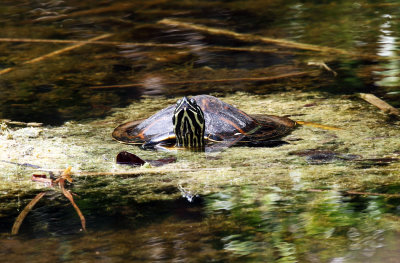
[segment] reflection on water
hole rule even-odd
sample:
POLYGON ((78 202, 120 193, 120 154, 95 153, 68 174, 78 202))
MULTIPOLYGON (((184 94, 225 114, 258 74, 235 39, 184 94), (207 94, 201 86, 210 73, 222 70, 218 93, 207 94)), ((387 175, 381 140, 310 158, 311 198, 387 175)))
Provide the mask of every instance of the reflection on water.
MULTIPOLYGON (((396 57, 398 48, 397 46, 398 38, 395 31, 393 31, 393 19, 391 15, 387 14, 382 16, 386 20, 381 26, 379 38, 378 42, 379 44, 378 55, 385 57, 396 57)), ((398 87, 399 85, 400 62, 397 58, 393 58, 383 65, 384 70, 379 72, 378 74, 381 75, 381 79, 375 83, 379 86, 388 87, 398 87)))
POLYGON ((207 261, 228 262, 266 262, 382 262, 381 260, 393 260, 399 256, 397 248, 400 237, 396 233, 396 222, 386 215, 391 210, 382 197, 358 197, 331 191, 312 193, 299 186, 297 191, 286 191, 279 188, 260 189, 254 185, 240 188, 228 188, 224 191, 207 196, 202 199, 198 197, 192 202, 182 199, 139 204, 132 202, 119 205, 112 199, 102 198, 103 207, 84 205, 86 196, 78 203, 85 208, 90 228, 87 234, 78 234, 79 224, 72 208, 57 211, 49 207, 38 208, 25 223, 22 236, 0 240, 0 255, 17 262, 28 259, 32 262, 45 258, 55 261, 61 260, 72 261, 107 261, 111 262, 124 261, 164 261, 203 262, 207 261))
POLYGON ((255 192, 253 188, 245 188, 233 194, 230 192, 214 194, 208 205, 210 210, 216 212, 228 212, 232 221, 236 221, 238 226, 245 225, 245 229, 240 228, 226 229, 225 236, 221 239, 224 243, 224 248, 238 255, 246 255, 252 258, 266 258, 272 261, 278 258, 283 262, 300 262, 304 261, 319 262, 328 262, 332 260, 343 260, 340 262, 357 262, 374 257, 380 248, 387 246, 389 241, 385 239, 390 229, 380 220, 384 209, 381 200, 374 198, 366 198, 357 204, 349 197, 344 196, 337 192, 319 193, 315 195, 303 192, 299 192, 293 196, 293 192, 288 193, 279 189, 273 189, 270 193, 262 194, 255 192))

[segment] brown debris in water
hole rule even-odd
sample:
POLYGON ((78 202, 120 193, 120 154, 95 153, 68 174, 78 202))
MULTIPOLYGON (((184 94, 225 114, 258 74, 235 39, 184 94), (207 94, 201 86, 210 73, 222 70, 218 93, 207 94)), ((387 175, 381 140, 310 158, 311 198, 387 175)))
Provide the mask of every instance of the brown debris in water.
POLYGON ((134 166, 142 166, 147 163, 148 163, 152 166, 156 167, 163 166, 163 165, 176 162, 176 157, 168 157, 155 160, 144 160, 137 156, 137 155, 124 151, 118 154, 116 158, 116 163, 118 164, 122 164, 134 166))
MULTIPOLYGON (((72 175, 71 169, 73 168, 69 167, 63 171, 60 177, 55 180, 46 178, 46 175, 40 174, 32 174, 32 181, 44 183, 48 187, 52 187, 57 184, 66 198, 70 201, 77 213, 80 218, 81 222, 82 230, 86 232, 86 221, 84 215, 76 204, 70 191, 65 189, 65 181, 72 182, 71 173, 72 175)), ((19 215, 15 221, 12 228, 11 233, 13 235, 17 235, 20 227, 23 221, 27 215, 33 208, 37 203, 47 192, 42 192, 37 194, 35 198, 31 200, 28 204, 19 215)))
POLYGON ((119 153, 118 154, 116 158, 116 163, 118 164, 122 164, 134 166, 141 166, 145 164, 146 162, 136 155, 125 151, 119 153))
POLYGON ((19 231, 19 229, 23 221, 27 215, 33 208, 36 204, 46 193, 47 192, 42 192, 38 194, 37 194, 34 199, 32 199, 19 215, 15 221, 12 228, 11 233, 13 235, 17 235, 19 231))
POLYGON ((47 178, 47 176, 43 174, 33 174, 31 180, 35 182, 39 182, 44 184, 47 187, 52 187, 54 182, 55 181, 49 178, 47 178))

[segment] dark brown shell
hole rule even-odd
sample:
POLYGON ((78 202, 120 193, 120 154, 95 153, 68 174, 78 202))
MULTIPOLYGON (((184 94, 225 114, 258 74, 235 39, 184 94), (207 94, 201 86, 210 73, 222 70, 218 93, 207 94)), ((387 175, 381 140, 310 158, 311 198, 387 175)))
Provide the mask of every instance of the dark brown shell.
MULTIPOLYGON (((206 95, 193 96, 196 101, 203 111, 205 119, 205 136, 207 141, 239 141, 245 138, 249 140, 265 141, 285 135, 295 127, 296 123, 288 118, 269 115, 249 115, 238 109, 212 96, 206 95)), ((113 138, 121 142, 132 144, 152 143, 154 144, 169 140, 176 139, 173 131, 172 116, 176 105, 172 105, 153 115, 147 119, 125 123, 117 127, 112 134, 113 138)))

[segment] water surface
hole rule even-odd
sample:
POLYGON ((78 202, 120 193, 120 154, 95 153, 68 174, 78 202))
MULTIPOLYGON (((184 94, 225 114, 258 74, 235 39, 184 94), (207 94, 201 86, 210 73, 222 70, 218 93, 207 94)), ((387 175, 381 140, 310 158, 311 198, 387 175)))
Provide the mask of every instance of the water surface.
POLYGON ((0 119, 29 122, 44 122, 43 128, 29 128, 10 125, 0 130, 0 161, 0 194, 0 261, 15 262, 272 262, 398 262, 400 241, 399 229, 399 120, 387 115, 355 96, 360 92, 373 93, 396 107, 400 107, 398 44, 400 5, 397 1, 258 1, 20 1, 0 2, 0 119), (338 131, 301 126, 283 140, 288 143, 276 148, 235 147, 213 154, 154 152, 143 151, 136 147, 117 144, 110 135, 114 127, 123 122, 143 118, 173 103, 182 95, 213 94, 251 114, 267 113, 343 128, 338 131), (78 216, 60 191, 31 182, 31 176, 39 169, 14 163, 35 165, 54 170, 72 166, 75 182, 68 186, 86 218, 88 232, 83 234, 78 216), (133 168, 115 164, 115 155, 122 150, 133 152, 146 160, 175 156, 177 161, 159 168, 133 168), (49 191, 24 220, 18 236, 9 236, 12 224, 25 205, 41 191, 49 191), (101 171, 108 176, 80 175, 101 171), (259 36, 279 41, 264 41, 259 36))

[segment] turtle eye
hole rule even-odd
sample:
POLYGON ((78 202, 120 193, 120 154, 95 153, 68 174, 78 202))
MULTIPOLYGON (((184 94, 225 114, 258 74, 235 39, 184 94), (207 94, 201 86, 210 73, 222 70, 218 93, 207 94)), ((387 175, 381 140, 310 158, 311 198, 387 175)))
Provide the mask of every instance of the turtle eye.
POLYGON ((179 105, 181 103, 181 99, 179 99, 176 104, 179 105))
POLYGON ((191 100, 190 98, 190 103, 194 105, 197 105, 196 101, 192 98, 191 100))

